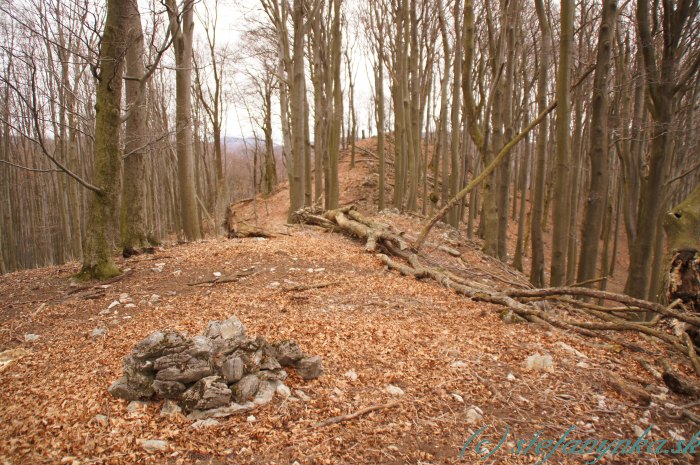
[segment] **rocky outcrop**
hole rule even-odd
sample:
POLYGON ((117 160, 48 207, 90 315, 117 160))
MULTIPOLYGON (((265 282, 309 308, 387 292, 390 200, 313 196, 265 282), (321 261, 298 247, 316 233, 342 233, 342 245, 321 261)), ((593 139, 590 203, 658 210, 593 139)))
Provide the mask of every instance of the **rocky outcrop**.
POLYGON ((210 322, 203 336, 191 337, 185 333, 174 331, 156 331, 137 344, 124 360, 124 375, 112 384, 109 389, 110 395, 132 401, 141 399, 162 398, 176 403, 192 419, 199 420, 222 417, 251 410, 254 406, 267 403, 279 392, 290 392, 284 383, 288 375, 284 368, 293 367, 303 379, 310 380, 321 376, 323 370, 320 357, 305 355, 294 341, 279 341, 271 344, 261 337, 251 338, 246 335, 244 326, 237 317, 232 317, 226 320, 210 322))

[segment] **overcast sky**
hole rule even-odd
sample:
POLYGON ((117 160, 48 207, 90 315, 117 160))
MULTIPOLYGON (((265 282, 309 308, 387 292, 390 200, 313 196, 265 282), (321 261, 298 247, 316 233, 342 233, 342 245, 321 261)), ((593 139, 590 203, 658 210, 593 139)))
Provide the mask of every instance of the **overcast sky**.
MULTIPOLYGON (((253 23, 251 19, 256 18, 265 19, 259 0, 221 0, 219 8, 219 19, 217 37, 217 41, 223 45, 227 43, 231 50, 236 50, 239 46, 241 38, 253 23)), ((357 116, 358 136, 361 137, 363 128, 369 135, 368 124, 368 119, 373 91, 373 83, 371 63, 362 50, 363 45, 357 35, 357 30, 351 25, 348 32, 353 49, 351 56, 355 79, 355 101, 357 116)), ((253 137, 253 130, 245 106, 236 99, 229 99, 224 103, 227 107, 225 126, 226 136, 231 137, 253 137)), ((273 136, 276 142, 281 144, 282 140, 279 117, 279 101, 274 101, 273 106, 273 123, 275 127, 273 136)), ((196 19, 195 28, 196 40, 204 40, 202 25, 196 19)), ((347 75, 347 70, 343 66, 342 75, 343 87, 346 93, 349 89, 347 75)), ((241 73, 235 77, 235 85, 239 87, 244 86, 244 79, 241 73)), ((309 85, 309 102, 313 106, 313 87, 309 85)), ((353 2, 345 2, 344 7, 352 9, 358 6, 353 2)), ((344 98, 346 112, 348 106, 347 93, 344 98)), ((202 0, 212 6, 214 0, 202 0)), ((202 11, 203 5, 199 4, 197 8, 202 11)), ((251 101, 250 105, 255 105, 258 101, 251 101)), ((313 122, 313 107, 311 117, 313 122)), ((374 127, 374 117, 371 125, 374 127)), ((313 133, 313 123, 310 129, 313 133)))

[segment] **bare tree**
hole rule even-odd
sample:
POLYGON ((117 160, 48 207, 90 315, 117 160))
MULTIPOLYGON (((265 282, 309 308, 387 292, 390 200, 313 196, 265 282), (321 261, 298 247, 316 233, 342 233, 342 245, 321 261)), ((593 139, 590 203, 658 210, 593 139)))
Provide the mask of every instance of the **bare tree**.
POLYGON ((195 183, 191 108, 192 108, 192 83, 194 8, 195 0, 184 0, 180 6, 175 0, 166 0, 171 34, 173 39, 176 67, 176 131, 180 209, 185 237, 189 240, 198 240, 201 235, 197 211, 195 183))

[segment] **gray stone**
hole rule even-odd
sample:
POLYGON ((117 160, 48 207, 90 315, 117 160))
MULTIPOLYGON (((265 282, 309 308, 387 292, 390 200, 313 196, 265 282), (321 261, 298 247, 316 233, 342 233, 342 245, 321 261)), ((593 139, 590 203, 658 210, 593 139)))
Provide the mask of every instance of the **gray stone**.
POLYGON ((156 377, 157 380, 166 381, 176 381, 186 384, 194 382, 201 379, 212 375, 213 371, 211 366, 208 361, 195 358, 187 358, 185 362, 178 366, 172 366, 164 369, 157 372, 156 377))
POLYGON ((40 337, 40 336, 36 334, 29 333, 24 335, 25 342, 33 342, 37 341, 40 337))
POLYGON ((273 398, 277 388, 281 383, 278 381, 261 381, 258 390, 254 398, 253 402, 257 405, 263 405, 269 403, 273 398))
POLYGON ((153 385, 153 389, 156 394, 161 397, 167 399, 175 399, 179 398, 182 393, 186 390, 185 384, 175 381, 168 381, 154 380, 153 385))
POLYGON ((205 336, 211 339, 223 339, 221 340, 243 338, 245 335, 245 328, 238 318, 233 316, 228 319, 223 321, 213 321, 209 323, 204 335, 205 336))
POLYGON ((204 336, 197 336, 191 339, 191 347, 187 350, 187 354, 193 357, 204 358, 208 358, 213 350, 213 345, 211 340, 204 336))
POLYGON ((286 371, 282 369, 270 371, 266 370, 260 371, 256 374, 258 378, 262 381, 283 381, 287 379, 288 375, 286 371))
POLYGON ((117 380, 108 388, 108 392, 115 397, 127 400, 136 400, 150 397, 153 393, 153 391, 144 390, 132 385, 127 382, 127 378, 124 376, 117 380))
POLYGON ((201 379, 183 393, 182 398, 182 405, 187 411, 198 410, 205 410, 217 408, 227 405, 231 400, 232 393, 222 379, 217 376, 210 376, 201 379))
POLYGON ((304 354, 296 343, 292 341, 280 341, 273 344, 276 354, 277 361, 283 366, 290 366, 303 358, 304 354))
POLYGON ((393 385, 387 385, 385 389, 387 390, 385 391, 391 395, 404 395, 404 391, 400 387, 393 385))
POLYGON ((270 353, 266 350, 263 350, 260 366, 260 370, 276 370, 281 368, 281 364, 278 361, 274 356, 274 353, 270 353))
POLYGON ((466 413, 466 417, 467 423, 472 424, 476 424, 480 423, 483 419, 483 411, 479 407, 473 406, 468 409, 466 413))
POLYGON ((157 371, 164 370, 168 368, 177 367, 182 367, 193 357, 185 352, 176 353, 167 355, 160 357, 153 361, 153 370, 157 371))
POLYGON ((298 361, 295 366, 298 374, 305 380, 310 380, 315 379, 319 377, 323 374, 323 370, 321 360, 319 356, 313 356, 311 357, 305 357, 298 361))
POLYGON ((199 429, 212 427, 220 425, 218 421, 212 418, 208 418, 210 419, 199 420, 195 421, 191 426, 190 424, 190 428, 195 429, 199 429))
POLYGON ((132 352, 133 356, 138 360, 155 359, 165 355, 184 351, 189 346, 187 336, 181 333, 174 331, 156 331, 140 342, 135 346, 132 352))
POLYGON ((291 391, 289 387, 282 383, 281 383, 277 386, 276 390, 276 394, 279 395, 284 398, 287 398, 291 396, 291 391))
POLYGON ((252 410, 256 406, 251 401, 244 404, 232 403, 227 406, 206 410, 194 410, 186 417, 191 420, 200 420, 210 418, 221 418, 241 413, 244 413, 252 410))
POLYGON ((107 427, 109 422, 108 417, 102 414, 98 414, 93 417, 92 421, 93 421, 99 425, 105 427, 107 427))
POLYGON ((256 393, 260 385, 260 381, 258 377, 254 375, 245 375, 239 382, 232 386, 232 390, 235 401, 239 403, 245 402, 251 399, 256 393))
POLYGON ((152 453, 166 450, 168 446, 168 442, 163 440, 156 440, 148 439, 150 440, 139 439, 138 441, 142 448, 146 450, 147 452, 152 453))
POLYGON ((153 389, 152 384, 154 379, 152 365, 153 365, 151 361, 138 361, 132 356, 126 356, 124 363, 124 374, 129 387, 141 392, 141 397, 150 397, 153 393, 153 389))
POLYGON ((141 401, 135 400, 130 402, 127 406, 127 411, 132 414, 136 413, 136 414, 145 412, 147 410, 148 404, 149 403, 141 401))
POLYGON ((223 377, 227 382, 232 383, 238 382, 242 378, 244 374, 244 363, 240 357, 230 357, 223 362, 222 369, 223 377))
POLYGON ((105 328, 94 328, 92 332, 91 333, 91 337, 95 338, 105 336, 107 332, 107 329, 105 328))
POLYGON ((181 407, 174 401, 170 399, 166 399, 161 409, 160 416, 171 416, 176 415, 181 413, 182 411, 181 407))
POLYGON ((253 353, 240 349, 234 352, 233 356, 238 357, 242 360, 245 374, 255 373, 260 370, 260 363, 262 359, 262 351, 253 352, 253 353))

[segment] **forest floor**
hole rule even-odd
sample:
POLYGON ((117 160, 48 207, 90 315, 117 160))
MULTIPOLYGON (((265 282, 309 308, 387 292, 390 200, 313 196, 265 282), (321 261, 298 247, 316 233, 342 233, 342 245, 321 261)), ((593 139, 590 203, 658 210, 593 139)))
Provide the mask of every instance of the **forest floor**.
MULTIPOLYGON (((277 234, 271 239, 216 239, 159 248, 155 254, 117 260, 125 276, 109 284, 77 284, 69 278, 79 270, 79 263, 0 275, 0 351, 16 359, 0 368, 0 463, 309 464, 428 464, 481 463, 473 448, 484 437, 497 445, 507 432, 503 445, 490 459, 500 464, 535 463, 544 458, 544 439, 558 440, 572 427, 567 439, 602 440, 635 439, 651 426, 645 439, 674 441, 695 435, 698 425, 674 417, 675 407, 697 401, 671 394, 622 347, 532 324, 508 324, 501 320, 502 307, 469 300, 432 282, 415 280, 389 271, 357 241, 313 227, 285 225, 288 193, 283 187, 274 196, 244 205, 240 216, 254 222, 277 234), (305 381, 292 372, 287 382, 295 397, 278 398, 246 415, 223 418, 218 426, 196 430, 185 417, 161 417, 159 401, 137 411, 127 411, 127 402, 111 398, 106 388, 121 375, 122 359, 134 345, 155 330, 167 328, 201 334, 209 321, 236 315, 251 335, 296 340, 305 352, 321 356, 326 373, 315 381, 305 381), (647 390, 653 395, 652 405, 642 406, 610 385, 610 371, 647 390), (316 428, 315 424, 334 416, 352 413, 373 405, 393 405, 341 423, 316 428), (256 272, 235 282, 194 286, 189 284, 213 278, 215 271, 225 276, 253 267, 256 272), (526 370, 526 359, 533 354, 550 355, 554 364, 550 371, 526 370), (167 440, 167 450, 149 454, 139 444, 139 439, 167 440), (518 455, 511 450, 523 439, 523 450, 540 431, 539 444, 518 455), (106 309, 126 293, 136 306, 106 309), (460 451, 472 434, 486 427, 460 460, 460 451), (91 337, 94 328, 107 328, 105 336, 91 337), (40 336, 31 343, 24 339, 29 333, 40 336), (389 385, 399 387, 403 394, 386 389, 389 385), (95 415, 108 416, 107 425, 95 415), (308 290, 301 285, 323 285, 308 290)), ((477 247, 448 228, 436 228, 425 251, 436 262, 455 260, 434 248, 437 243, 448 243, 462 252, 462 261, 450 266, 496 287, 528 286, 524 276, 480 254, 477 247)), ((421 219, 392 213, 376 214, 374 162, 359 154, 356 169, 350 170, 344 156, 341 173, 341 203, 358 203, 360 210, 413 235, 419 227, 421 219)), ((644 447, 639 454, 602 457, 597 463, 694 463, 689 455, 653 454, 644 447)), ((664 348, 631 333, 623 337, 645 348, 648 361, 670 357, 664 348)), ((593 462, 599 454, 565 455, 560 449, 545 461, 555 464, 593 462)))

